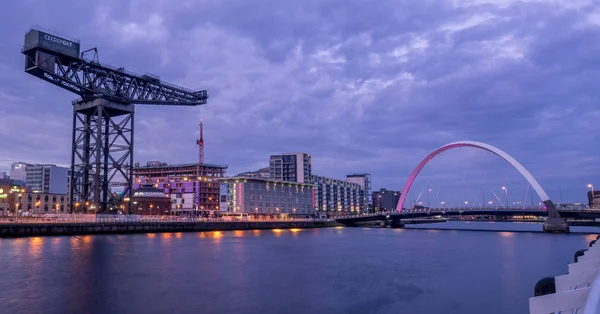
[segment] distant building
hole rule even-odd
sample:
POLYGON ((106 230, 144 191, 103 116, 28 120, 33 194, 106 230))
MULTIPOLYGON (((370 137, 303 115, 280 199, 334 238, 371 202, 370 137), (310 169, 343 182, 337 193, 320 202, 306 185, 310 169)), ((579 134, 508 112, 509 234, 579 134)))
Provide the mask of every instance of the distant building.
POLYGON ((315 191, 313 185, 294 182, 288 182, 259 178, 237 177, 220 179, 220 211, 232 213, 246 213, 259 216, 274 216, 283 215, 308 217, 314 213, 314 207, 315 191))
POLYGON ((14 180, 19 180, 25 182, 26 180, 26 171, 28 164, 23 162, 16 162, 11 165, 10 178, 14 180))
POLYGON ((12 193, 14 200, 14 211, 21 215, 25 213, 36 214, 61 214, 67 212, 67 195, 63 194, 41 193, 26 192, 22 193, 12 193))
POLYGON ((373 192, 372 196, 372 200, 373 208, 375 212, 384 211, 394 211, 398 204, 400 198, 401 192, 389 190, 383 188, 378 191, 373 192))
POLYGON ((591 190, 587 192, 588 204, 590 208, 600 208, 600 191, 593 190, 593 194, 591 190))
POLYGON ((224 177, 227 166, 194 163, 188 164, 171 165, 156 161, 151 161, 145 166, 140 166, 136 164, 133 170, 134 184, 134 189, 140 188, 143 184, 151 184, 155 187, 162 190, 167 196, 171 198, 171 210, 178 214, 193 214, 193 213, 206 215, 218 210, 219 202, 219 188, 218 179, 224 177))
POLYGON ((5 172, 0 172, 0 179, 9 179, 9 175, 5 172))
POLYGON ((269 163, 269 178, 274 180, 303 183, 311 183, 312 168, 311 155, 304 153, 285 153, 280 155, 271 155, 269 163))
POLYGON ((52 194, 67 194, 68 177, 69 169, 65 167, 61 167, 50 164, 37 164, 33 165, 28 165, 26 171, 26 185, 32 192, 52 194))
POLYGON ((63 194, 67 194, 68 175, 69 168, 57 166, 53 164, 30 164, 23 162, 12 163, 11 167, 10 178, 14 180, 19 180, 24 182, 29 190, 36 193, 63 194))
POLYGON ((315 199, 315 205, 316 209, 320 214, 324 212, 330 215, 359 213, 368 211, 365 205, 365 191, 360 184, 321 176, 313 175, 311 181, 316 186, 315 199))
POLYGON ((269 177, 269 167, 265 167, 255 171, 244 172, 236 175, 238 177, 260 178, 268 179, 269 177))
POLYGON ((8 215, 10 213, 14 213, 15 203, 15 199, 14 195, 16 195, 27 192, 23 181, 7 179, 0 179, 0 216, 8 215))
POLYGON ((170 197, 166 196, 163 189, 156 188, 151 184, 143 184, 134 191, 132 199, 133 209, 133 214, 146 215, 168 215, 172 213, 171 203, 172 201, 170 197))
POLYGON ((557 209, 562 210, 584 210, 588 208, 589 207, 585 204, 579 203, 556 203, 556 205, 557 209))
POLYGON ((346 176, 346 181, 359 184, 364 191, 363 205, 360 207, 367 208, 373 208, 372 198, 372 194, 371 175, 366 173, 356 173, 346 176))

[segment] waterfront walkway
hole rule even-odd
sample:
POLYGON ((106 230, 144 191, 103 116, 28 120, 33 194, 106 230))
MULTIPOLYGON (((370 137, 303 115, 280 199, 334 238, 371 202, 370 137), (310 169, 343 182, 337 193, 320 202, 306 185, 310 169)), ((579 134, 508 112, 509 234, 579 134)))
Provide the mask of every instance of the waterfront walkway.
POLYGON ((129 216, 98 217, 74 216, 63 218, 38 218, 0 219, 0 238, 13 237, 44 236, 69 235, 146 233, 165 232, 194 232, 243 230, 311 228, 323 228, 341 226, 335 220, 325 219, 305 219, 239 220, 233 220, 198 218, 177 218, 142 216, 135 217, 129 216))

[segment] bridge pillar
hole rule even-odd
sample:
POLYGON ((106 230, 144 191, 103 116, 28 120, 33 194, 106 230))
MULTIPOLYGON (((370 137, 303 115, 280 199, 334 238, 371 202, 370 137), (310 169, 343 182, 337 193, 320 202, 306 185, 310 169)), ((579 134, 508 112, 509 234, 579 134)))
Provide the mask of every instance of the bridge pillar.
POLYGON ((395 218, 397 219, 391 219, 390 222, 390 228, 403 228, 405 226, 403 222, 401 222, 399 218, 395 218))
POLYGON ((543 202, 547 209, 548 214, 548 218, 546 220, 543 225, 543 231, 550 233, 569 233, 570 231, 568 223, 561 217, 554 203, 550 199, 543 202))

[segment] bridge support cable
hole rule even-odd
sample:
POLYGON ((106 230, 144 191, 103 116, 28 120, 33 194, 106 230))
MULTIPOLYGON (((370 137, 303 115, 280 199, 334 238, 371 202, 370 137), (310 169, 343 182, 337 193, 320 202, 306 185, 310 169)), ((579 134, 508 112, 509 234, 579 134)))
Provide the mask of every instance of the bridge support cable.
MULTIPOLYGON (((505 206, 501 200, 496 194, 493 190, 492 192, 493 194, 502 207, 503 207, 505 206)), ((508 206, 507 204, 506 206, 508 206)))

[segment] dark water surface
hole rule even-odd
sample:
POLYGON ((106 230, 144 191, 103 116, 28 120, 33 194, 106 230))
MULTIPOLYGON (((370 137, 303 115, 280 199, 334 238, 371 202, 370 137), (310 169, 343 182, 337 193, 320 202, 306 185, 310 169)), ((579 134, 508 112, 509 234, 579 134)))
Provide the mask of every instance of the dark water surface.
POLYGON ((218 232, 33 238, 0 240, 0 313, 328 313, 528 313, 528 298, 538 278, 565 273, 575 251, 585 247, 596 235, 553 235, 537 233, 341 228, 332 229, 218 232))

